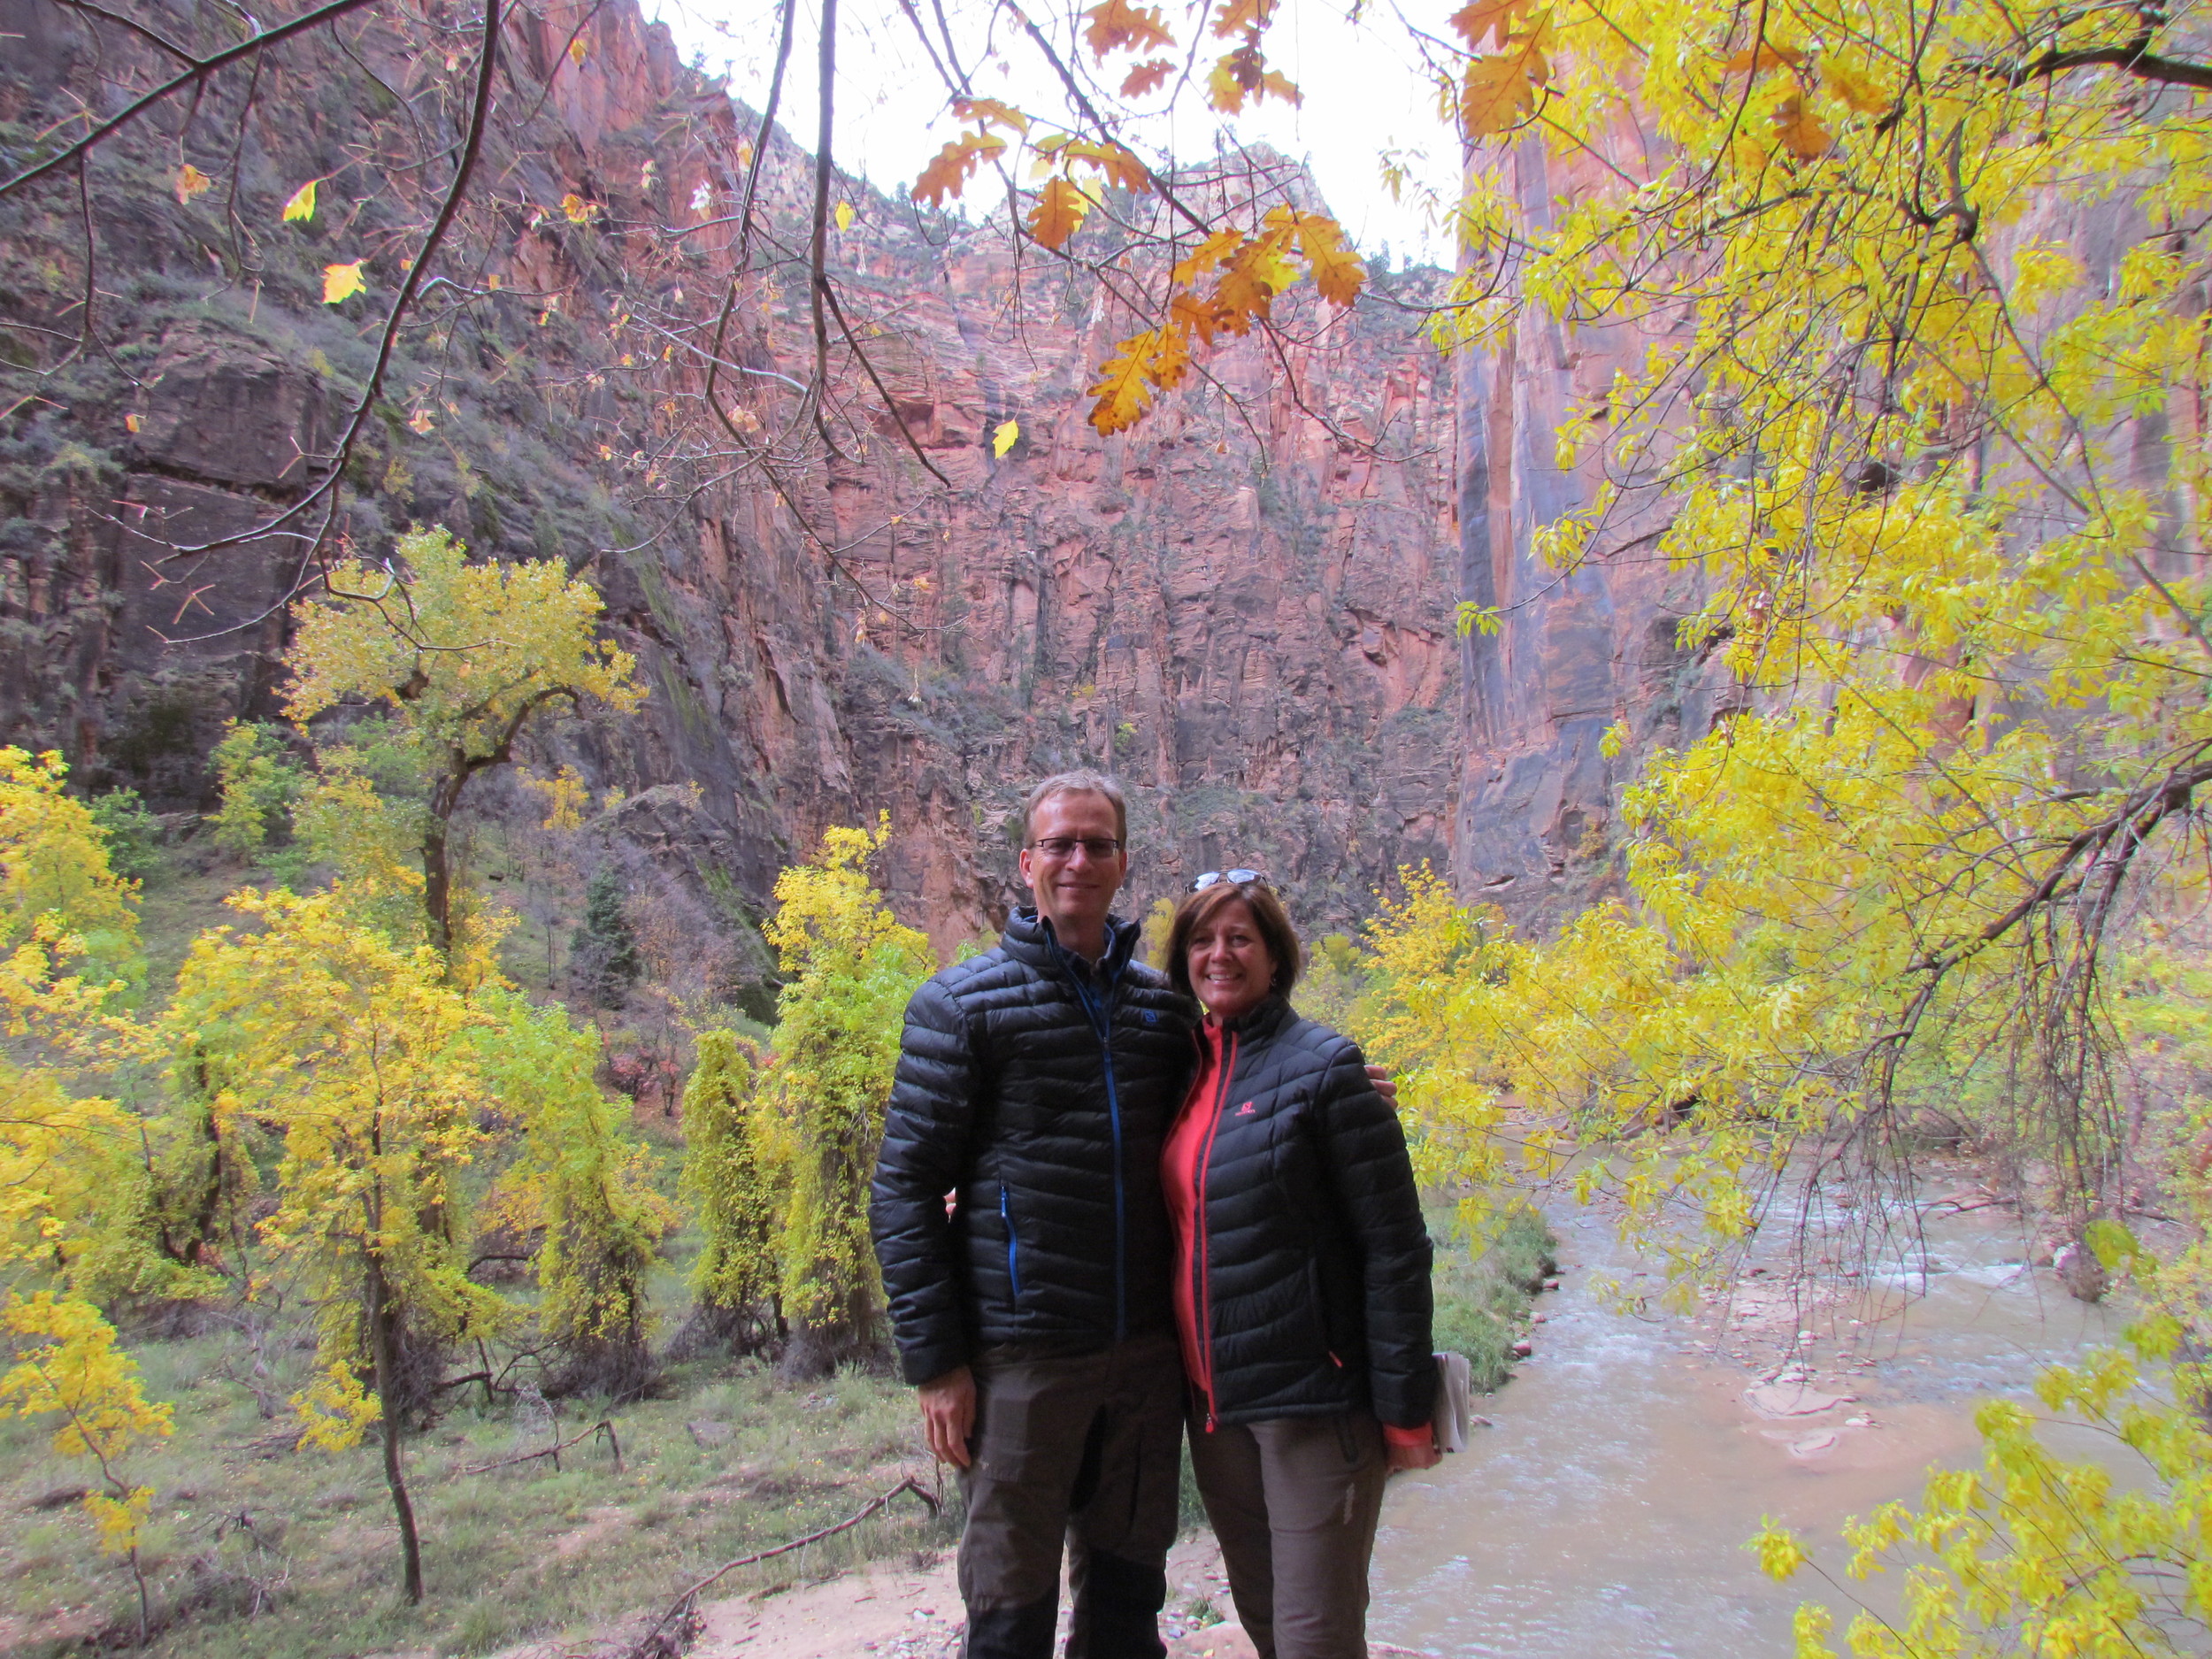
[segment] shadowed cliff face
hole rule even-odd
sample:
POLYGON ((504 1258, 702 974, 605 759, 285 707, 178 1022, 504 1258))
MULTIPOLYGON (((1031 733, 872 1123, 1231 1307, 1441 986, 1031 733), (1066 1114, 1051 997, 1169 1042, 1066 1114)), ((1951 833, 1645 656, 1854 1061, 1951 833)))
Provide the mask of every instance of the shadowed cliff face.
MULTIPOLYGON (((1585 407, 1613 384, 1616 371, 1640 364, 1651 337, 1630 326, 1567 326, 1532 314, 1499 350, 1463 352, 1455 359, 1460 440, 1461 590, 1471 602, 1503 613, 1496 635, 1471 634, 1462 644, 1461 783, 1452 835, 1452 870, 1463 897, 1497 904, 1514 920, 1544 932, 1596 900, 1622 890, 1610 848, 1619 788, 1651 749, 1692 743, 1745 696, 1707 647, 1678 649, 1676 624, 1704 603, 1694 570, 1671 570, 1655 550, 1671 509, 1655 488, 1625 488, 1590 557, 1569 574, 1549 566, 1532 548, 1540 529, 1594 500, 1603 481, 1601 449, 1592 443, 1570 470, 1558 465, 1555 434, 1573 408, 1585 407), (1630 739, 1615 760, 1601 756, 1600 740, 1615 721, 1625 721, 1630 739)), ((1532 142, 1483 153, 1475 165, 1496 170, 1534 221, 1544 222, 1559 194, 1574 189, 1574 173, 1532 142)))
MULTIPOLYGON (((719 303, 730 232, 670 239, 648 227, 696 224, 701 188, 726 213, 755 126, 624 4, 590 18, 580 66, 565 50, 586 8, 556 4, 511 27, 491 188, 441 265, 473 297, 426 305, 352 465, 339 529, 373 557, 409 521, 446 522, 486 557, 562 557, 598 585, 653 694, 636 718, 563 728, 534 757, 622 794, 593 832, 680 878, 748 942, 779 868, 828 826, 889 812, 898 833, 886 873, 897 909, 945 949, 994 926, 1015 899, 1010 815, 1036 776, 1077 764, 1108 766, 1133 788, 1133 913, 1204 867, 1246 862, 1271 872, 1310 929, 1348 924, 1401 863, 1444 858, 1496 809, 1455 799, 1463 674, 1477 735, 1523 729, 1488 711, 1525 665, 1464 654, 1450 626, 1463 558, 1453 498, 1454 386, 1409 310, 1440 286, 1440 273, 1408 273, 1288 351, 1288 377, 1260 342, 1232 342, 1134 434, 1102 440, 1084 421, 1089 371, 1133 326, 1088 278, 1012 249, 1002 226, 967 227, 844 186, 860 215, 832 250, 846 303, 928 472, 864 384, 839 387, 861 433, 767 484, 756 470, 676 460, 698 380, 657 355, 719 303), (584 225, 543 208, 572 193, 601 207, 584 225), (990 437, 1010 418, 1022 436, 1002 459, 990 437)), ((264 85, 241 159, 245 188, 265 206, 320 175, 326 211, 303 229, 263 214, 234 245, 214 196, 175 203, 176 125, 148 124, 94 169, 104 349, 82 352, 0 424, 0 713, 8 740, 63 748, 92 787, 130 784, 173 811, 211 803, 204 757, 227 718, 272 712, 301 541, 285 534, 180 559, 172 544, 236 531, 296 495, 363 383, 380 308, 319 303, 319 270, 410 208, 403 171, 363 161, 423 66, 373 26, 337 50, 308 42, 264 85)), ((70 336, 84 279, 71 193, 0 210, 0 320, 70 336)), ((129 53, 39 0, 0 0, 0 31, 43 44, 1 70, 0 119, 33 131, 129 53)), ((771 265, 742 294, 729 335, 736 401, 812 369, 803 278, 771 265)), ((763 176, 789 242, 812 163, 779 137, 763 176)), ((243 85, 218 87, 196 119, 215 134, 238 115, 243 85)))

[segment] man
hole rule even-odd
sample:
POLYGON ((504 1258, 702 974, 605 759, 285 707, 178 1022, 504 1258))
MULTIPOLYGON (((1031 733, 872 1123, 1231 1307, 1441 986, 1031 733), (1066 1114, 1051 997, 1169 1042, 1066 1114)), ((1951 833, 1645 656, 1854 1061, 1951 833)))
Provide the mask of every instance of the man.
POLYGON ((1195 1007, 1133 956, 1141 929, 1109 913, 1127 871, 1125 800, 1110 779, 1082 771, 1046 779, 1029 796, 1018 867, 1035 902, 1010 919, 999 948, 938 973, 911 999, 873 1189, 871 1220, 905 1378, 918 1386, 928 1445, 957 1470, 969 1509, 957 1571, 968 1614, 967 1659, 1047 1659, 1055 1632, 1062 1538, 1066 1538, 1074 1602, 1069 1659, 1159 1659, 1165 1555, 1176 1532, 1183 1386, 1170 1310, 1170 1236, 1159 1183, 1160 1147, 1191 1070, 1195 1007))

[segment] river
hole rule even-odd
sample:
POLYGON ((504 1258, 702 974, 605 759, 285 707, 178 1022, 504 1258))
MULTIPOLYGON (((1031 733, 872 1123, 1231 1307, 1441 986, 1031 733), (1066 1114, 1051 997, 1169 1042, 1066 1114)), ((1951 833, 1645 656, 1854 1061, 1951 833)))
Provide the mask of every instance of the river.
MULTIPOLYGON (((1772 1515, 1807 1537, 1817 1562, 1841 1576, 1840 1523, 1893 1498, 1916 1503, 1927 1468, 1978 1462, 1973 1404, 1993 1394, 2024 1394, 2039 1367, 2116 1337, 2124 1313, 2074 1301, 2047 1268, 2028 1267, 2018 1223, 2005 1209, 1922 1210, 1917 1238, 1793 1276, 1779 1225, 1732 1296, 1693 1316, 1621 1314, 1592 1292, 1594 1275, 1658 1292, 1603 1216, 1564 1205, 1551 1212, 1563 1271, 1560 1291, 1540 1297, 1535 1355, 1500 1393, 1477 1403, 1493 1425, 1434 1471, 1394 1479, 1375 1554, 1372 1637, 1428 1654, 1543 1659, 1715 1659, 1790 1654, 1792 1614, 1801 1600, 1824 1600, 1846 1625, 1851 1604, 1809 1572, 1781 1586, 1763 1578, 1743 1543, 1772 1515), (1773 1415, 1842 1395, 1824 1410, 1773 1415)), ((1896 1574, 1855 1592, 1886 1608, 1896 1574)), ((2069 1455, 2087 1455, 2085 1433, 2058 1432, 2069 1455)))

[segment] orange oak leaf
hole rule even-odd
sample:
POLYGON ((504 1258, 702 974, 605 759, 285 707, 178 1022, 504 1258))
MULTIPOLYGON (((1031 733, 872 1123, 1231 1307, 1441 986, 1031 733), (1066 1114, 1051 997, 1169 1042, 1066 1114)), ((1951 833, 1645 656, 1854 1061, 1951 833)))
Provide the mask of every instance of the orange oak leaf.
POLYGON ((1300 213, 1296 217, 1300 244, 1317 287, 1323 299, 1334 305, 1348 306, 1354 303, 1367 276, 1365 265, 1344 238, 1340 223, 1328 216, 1316 213, 1300 213))
POLYGON ((1118 143, 1074 140, 1063 146, 1063 154, 1071 161, 1081 161, 1099 169, 1111 184, 1123 188, 1149 193, 1153 177, 1148 166, 1136 154, 1118 143))
POLYGON ((1471 139, 1496 135, 1509 129, 1533 109, 1537 89, 1549 79, 1549 65, 1542 49, 1550 30, 1541 27, 1528 39, 1513 41, 1505 52, 1471 59, 1465 69, 1460 100, 1460 113, 1464 133, 1471 139))
POLYGON ((1799 65, 1804 61, 1805 54, 1797 49, 1779 46, 1762 39, 1755 47, 1737 51, 1724 61, 1723 73, 1755 73, 1774 67, 1799 65))
POLYGON ((1102 0, 1081 14, 1086 20, 1085 37, 1095 58, 1102 59, 1110 52, 1118 50, 1141 50, 1173 45, 1174 38, 1165 26, 1164 13, 1157 8, 1139 9, 1125 0, 1102 0))
POLYGON ((1091 426, 1103 435, 1110 435, 1133 426, 1151 402, 1152 383, 1148 373, 1154 357, 1162 343, 1163 331, 1156 328, 1120 342, 1117 353, 1101 368, 1099 380, 1088 389, 1097 400, 1088 416, 1091 426))
POLYGON ((1864 115, 1878 114, 1887 107, 1887 101, 1864 81, 1850 72, 1824 62, 1821 66, 1821 76, 1825 87, 1855 113, 1864 115))
POLYGON ((1030 128, 1030 119, 1023 111, 999 100, 960 98, 954 101, 954 111, 959 119, 977 122, 979 127, 999 126, 1025 135, 1030 128))
POLYGON ((180 205, 188 203, 211 188, 212 180, 192 164, 187 163, 180 166, 173 176, 173 186, 177 199, 180 205))
POLYGON ((979 134, 969 134, 947 143, 922 171, 910 194, 913 200, 925 201, 941 208, 948 196, 959 196, 966 182, 984 160, 1002 153, 1006 146, 1002 139, 979 134))
POLYGON ((1225 40, 1248 33, 1255 35, 1267 27, 1276 9, 1277 0, 1222 0, 1210 31, 1215 39, 1225 40))
POLYGON ((1792 96, 1782 104, 1775 118, 1778 133, 1784 146, 1801 160, 1813 160, 1825 154, 1832 145, 1832 135, 1799 97, 1792 96))
POLYGON ((1168 59, 1154 59, 1132 67, 1119 88, 1121 96, 1134 98, 1147 96, 1159 88, 1174 71, 1175 65, 1168 59))
POLYGON ((1534 11, 1534 0, 1471 0, 1448 19, 1450 27, 1465 40, 1470 50, 1479 50, 1486 38, 1494 34, 1498 45, 1506 46, 1515 19, 1526 20, 1534 11))
POLYGON ((1066 179, 1056 176, 1048 180, 1027 221, 1031 234, 1041 246, 1056 250, 1064 246, 1080 227, 1092 204, 1066 179))
POLYGON ((1233 254, 1245 241, 1245 233, 1235 229, 1223 229, 1210 233, 1190 256, 1176 264, 1171 272, 1171 281, 1179 287, 1187 287, 1217 266, 1233 254))

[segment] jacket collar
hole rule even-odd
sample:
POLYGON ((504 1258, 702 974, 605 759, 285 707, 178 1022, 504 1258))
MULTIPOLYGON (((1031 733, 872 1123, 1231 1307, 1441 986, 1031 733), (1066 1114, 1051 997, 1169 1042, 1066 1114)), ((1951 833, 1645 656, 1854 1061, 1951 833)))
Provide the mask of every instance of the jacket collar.
POLYGON ((1142 932, 1141 925, 1110 915, 1106 921, 1108 949, 1094 971, 1082 957, 1058 943, 1049 920, 1040 917, 1033 908, 1023 907, 1011 913, 1003 931, 1002 943, 1010 956, 1038 971, 1098 978, 1109 982, 1118 979, 1131 960, 1142 932))
POLYGON ((1223 1029, 1236 1035, 1240 1041, 1247 1043, 1263 1041, 1273 1036, 1286 1024, 1296 1017, 1286 998, 1279 994, 1269 995, 1237 1019, 1226 1023, 1223 1029))

